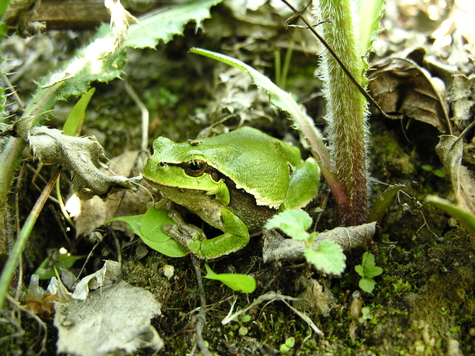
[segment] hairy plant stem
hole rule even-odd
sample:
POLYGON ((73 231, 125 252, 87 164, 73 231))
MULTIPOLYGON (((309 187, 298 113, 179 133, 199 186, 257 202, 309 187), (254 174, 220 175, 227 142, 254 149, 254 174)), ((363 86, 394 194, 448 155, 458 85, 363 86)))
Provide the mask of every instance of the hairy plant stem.
MULTIPOLYGON (((326 119, 329 126, 329 137, 332 144, 331 150, 338 178, 346 193, 348 201, 346 206, 340 206, 340 217, 342 224, 348 226, 361 224, 366 222, 368 214, 367 185, 367 136, 368 128, 366 123, 367 107, 366 100, 349 78, 330 52, 323 51, 322 76, 324 83, 324 92, 327 105, 326 119)), ((354 32, 355 27, 353 21, 355 16, 352 10, 350 0, 321 0, 315 5, 314 13, 318 20, 330 19, 332 21, 321 24, 324 39, 346 66, 349 71, 362 87, 366 86, 363 61, 358 55, 356 44, 357 36, 354 32)))

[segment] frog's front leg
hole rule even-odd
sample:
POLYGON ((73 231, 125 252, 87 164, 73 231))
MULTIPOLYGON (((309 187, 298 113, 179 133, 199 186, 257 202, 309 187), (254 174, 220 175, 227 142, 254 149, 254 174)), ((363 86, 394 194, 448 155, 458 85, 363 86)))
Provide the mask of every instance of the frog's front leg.
MULTIPOLYGON (((221 217, 225 231, 222 235, 209 239, 207 239, 203 232, 195 226, 188 225, 183 222, 178 222, 179 229, 175 226, 170 226, 164 227, 164 232, 171 236, 187 247, 187 249, 201 259, 213 259, 238 251, 248 244, 250 237, 248 229, 242 220, 225 207, 221 211, 221 217)), ((172 216, 176 222, 177 220, 172 216)))
POLYGON ((320 170, 318 165, 313 158, 308 158, 300 167, 293 172, 284 202, 281 206, 279 210, 282 211, 294 209, 299 209, 304 207, 314 198, 318 191, 320 178, 320 170))

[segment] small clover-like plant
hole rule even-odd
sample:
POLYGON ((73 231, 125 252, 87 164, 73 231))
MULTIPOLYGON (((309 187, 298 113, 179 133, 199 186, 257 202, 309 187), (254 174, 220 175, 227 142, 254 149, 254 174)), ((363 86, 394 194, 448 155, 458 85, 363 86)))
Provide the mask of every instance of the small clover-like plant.
POLYGON ((280 352, 282 353, 286 353, 290 351, 295 345, 295 337, 290 337, 285 340, 285 343, 280 345, 280 352))
POLYGON ((368 293, 372 293, 376 284, 373 278, 383 273, 383 269, 375 265, 374 255, 369 252, 364 252, 362 259, 362 264, 355 266, 355 271, 362 277, 359 282, 359 287, 364 291, 368 293))
POLYGON ((343 253, 342 248, 337 244, 333 242, 324 240, 320 242, 315 249, 312 245, 318 232, 308 233, 307 230, 311 227, 312 220, 308 214, 302 210, 288 210, 275 216, 267 222, 266 229, 279 229, 289 236, 296 240, 304 242, 306 247, 304 254, 307 261, 315 266, 319 270, 325 273, 339 275, 344 271, 346 257, 343 253))

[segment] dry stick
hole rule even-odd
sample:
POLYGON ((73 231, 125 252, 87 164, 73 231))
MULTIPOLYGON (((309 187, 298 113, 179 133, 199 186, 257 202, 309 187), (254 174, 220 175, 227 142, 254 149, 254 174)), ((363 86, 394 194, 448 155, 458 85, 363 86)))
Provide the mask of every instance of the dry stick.
POLYGON ((203 330, 206 323, 206 299, 203 285, 202 281, 202 277, 200 269, 200 261, 196 256, 192 255, 192 263, 195 270, 196 275, 200 294, 200 305, 199 312, 196 318, 196 332, 197 344, 201 352, 205 356, 212 356, 212 355, 205 344, 203 338, 203 330))
MULTIPOLYGON (((346 66, 340 59, 330 46, 326 42, 314 28, 306 19, 301 13, 307 9, 308 5, 301 11, 299 11, 292 6, 287 0, 282 0, 295 14, 294 16, 298 17, 304 22, 307 27, 318 39, 336 60, 350 80, 356 87, 361 94, 370 102, 371 102, 384 117, 391 119, 400 119, 403 117, 399 115, 390 115, 384 112, 383 110, 373 97, 359 84, 350 72, 346 66)), ((328 22, 330 20, 325 20, 320 23, 328 22)), ((290 27, 287 23, 286 27, 290 27)), ((287 19, 286 23, 289 21, 287 19)))

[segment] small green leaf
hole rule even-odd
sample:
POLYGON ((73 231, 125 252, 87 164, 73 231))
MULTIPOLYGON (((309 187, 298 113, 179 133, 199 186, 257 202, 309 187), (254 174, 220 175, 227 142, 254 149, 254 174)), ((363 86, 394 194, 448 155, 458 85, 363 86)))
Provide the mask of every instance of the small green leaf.
POLYGON ((366 276, 364 274, 364 270, 363 266, 359 265, 356 265, 355 267, 355 271, 362 277, 366 276))
POLYGON ((60 269, 67 269, 71 268, 78 259, 84 258, 87 256, 75 256, 68 253, 59 254, 54 261, 54 265, 51 265, 51 257, 47 257, 41 264, 34 273, 39 275, 39 279, 43 280, 52 278, 52 277, 56 276, 55 268, 59 270, 60 269))
POLYGON ((318 250, 308 249, 304 250, 304 256, 306 257, 307 261, 314 264, 316 268, 326 273, 338 275, 344 270, 346 257, 343 253, 342 248, 334 242, 323 240, 318 246, 318 250))
POLYGON ((405 188, 405 184, 398 184, 389 187, 381 194, 377 198, 374 202, 371 209, 370 214, 368 218, 368 222, 376 221, 381 222, 387 209, 389 205, 393 200, 397 193, 403 188, 405 188))
POLYGON ((436 170, 433 170, 433 174, 437 176, 438 177, 443 178, 447 175, 444 172, 438 169, 434 169, 436 170))
POLYGON ((373 279, 364 277, 359 282, 359 287, 364 291, 368 293, 372 293, 376 284, 376 283, 373 279))
POLYGON ((208 264, 205 264, 205 269, 206 267, 207 274, 204 278, 221 281, 224 284, 233 290, 238 291, 244 293, 251 293, 255 291, 256 285, 256 280, 252 277, 247 275, 239 274, 217 274, 212 270, 208 264))
POLYGON ((251 315, 245 314, 247 315, 243 315, 241 319, 241 322, 246 323, 248 322, 252 319, 251 315))
POLYGON ((142 215, 117 217, 109 220, 105 223, 109 223, 115 221, 122 221, 126 223, 131 230, 143 240, 146 245, 155 250, 169 257, 182 257, 188 254, 188 252, 184 246, 173 239, 162 231, 162 226, 165 224, 176 224, 173 220, 169 219, 165 209, 156 209, 152 207, 148 209, 146 213, 142 215))
POLYGON ((294 347, 295 345, 295 337, 290 337, 286 339, 285 344, 287 346, 290 348, 294 347))
POLYGON ((158 209, 151 207, 146 212, 143 216, 141 223, 141 230, 144 236, 149 239, 152 239, 157 242, 163 242, 172 238, 170 236, 163 232, 162 228, 164 224, 177 225, 172 219, 168 218, 168 214, 167 210, 163 209, 158 209))
POLYGON ((113 218, 109 220, 104 223, 105 225, 115 221, 121 221, 125 223, 126 223, 127 227, 135 234, 141 237, 142 233, 141 228, 141 222, 143 217, 143 213, 142 215, 128 216, 122 216, 113 218))
POLYGON ((156 209, 152 207, 148 209, 146 213, 143 216, 141 223, 142 234, 140 236, 144 242, 146 244, 151 248, 167 256, 176 258, 185 256, 189 253, 186 248, 180 243, 173 239, 162 230, 163 225, 167 224, 176 225, 174 221, 168 217, 168 211, 164 209, 156 209))
POLYGON ((84 121, 85 115, 86 110, 90 100, 95 91, 95 88, 91 88, 88 92, 81 97, 81 98, 75 105, 69 114, 63 127, 64 134, 71 136, 75 136, 80 130, 84 121))
POLYGON ((374 255, 373 254, 369 252, 365 252, 363 255, 362 260, 362 266, 365 268, 375 266, 375 265, 374 255))
POLYGON ((421 168, 426 171, 430 172, 434 171, 433 170, 432 166, 428 165, 422 165, 421 168))
POLYGON ((371 278, 378 276, 383 273, 383 269, 382 268, 377 266, 372 266, 374 267, 365 267, 364 270, 364 277, 371 278))
POLYGON ((425 202, 430 203, 443 210, 458 220, 467 230, 471 235, 475 237, 475 216, 471 212, 456 205, 447 200, 434 195, 429 195, 425 198, 425 202))
POLYGON ((290 351, 290 348, 285 344, 281 344, 280 347, 279 351, 282 353, 286 353, 290 351))
POLYGON ((239 330, 238 331, 238 332, 240 336, 244 336, 247 335, 248 331, 248 328, 244 326, 240 326, 239 330))
POLYGON ((311 226, 312 220, 309 215, 305 211, 301 210, 288 210, 276 215, 271 219, 267 222, 266 227, 268 229, 278 228, 291 237, 296 240, 303 241, 307 240, 311 235, 305 231, 311 226))

